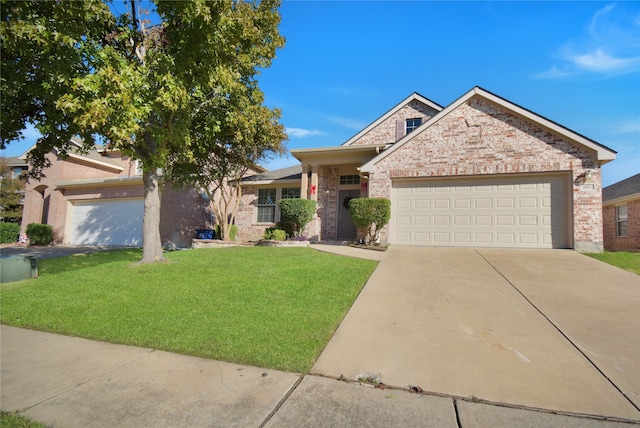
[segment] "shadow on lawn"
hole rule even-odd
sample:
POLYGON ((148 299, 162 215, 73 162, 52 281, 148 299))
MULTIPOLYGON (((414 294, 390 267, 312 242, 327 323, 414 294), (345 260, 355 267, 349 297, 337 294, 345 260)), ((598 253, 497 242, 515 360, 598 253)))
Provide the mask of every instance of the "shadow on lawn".
POLYGON ((126 262, 134 263, 140 260, 142 255, 142 250, 134 248, 129 249, 123 249, 113 250, 84 254, 76 254, 68 256, 56 258, 38 260, 39 275, 48 275, 86 268, 95 266, 100 264, 126 262))

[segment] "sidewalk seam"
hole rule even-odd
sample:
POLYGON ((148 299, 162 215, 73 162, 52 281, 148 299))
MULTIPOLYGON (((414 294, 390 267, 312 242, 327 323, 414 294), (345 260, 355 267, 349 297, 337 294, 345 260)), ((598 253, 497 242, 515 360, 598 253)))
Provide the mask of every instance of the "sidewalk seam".
POLYGON ((300 375, 299 378, 292 386, 278 403, 273 410, 269 413, 265 419, 259 426, 259 428, 264 428, 266 425, 268 423, 284 404, 301 383, 305 376, 306 375, 300 375))
POLYGON ((462 425, 460 419, 458 407, 458 400, 454 398, 452 399, 456 422, 457 428, 462 428, 462 425))
POLYGON ((475 252, 508 283, 509 283, 514 290, 518 293, 541 315, 553 326, 555 330, 559 332, 589 363, 593 367, 618 391, 636 410, 640 411, 640 407, 633 402, 599 367, 589 358, 583 350, 579 347, 540 309, 514 284, 482 254, 475 248, 475 252))

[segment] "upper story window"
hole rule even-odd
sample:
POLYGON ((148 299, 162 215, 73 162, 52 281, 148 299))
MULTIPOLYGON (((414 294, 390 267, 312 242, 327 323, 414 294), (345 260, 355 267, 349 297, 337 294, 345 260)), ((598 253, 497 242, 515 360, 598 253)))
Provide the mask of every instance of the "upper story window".
POLYGON ((622 205, 616 207, 617 232, 617 237, 628 237, 628 208, 626 204, 622 205))
POLYGON ((420 118, 414 118, 410 119, 406 119, 406 126, 405 135, 408 134, 417 128, 422 124, 422 119, 420 118))
POLYGON ((342 185, 347 185, 360 184, 360 176, 358 175, 340 175, 340 179, 339 184, 342 185))
POLYGON ((135 160, 135 175, 143 175, 143 170, 142 161, 138 160, 135 160))
POLYGON ((23 174, 25 172, 27 172, 21 167, 14 167, 12 170, 11 178, 16 179, 20 178, 23 174))
POLYGON ((293 188, 283 188, 281 194, 281 199, 287 199, 300 198, 300 187, 295 187, 293 188))

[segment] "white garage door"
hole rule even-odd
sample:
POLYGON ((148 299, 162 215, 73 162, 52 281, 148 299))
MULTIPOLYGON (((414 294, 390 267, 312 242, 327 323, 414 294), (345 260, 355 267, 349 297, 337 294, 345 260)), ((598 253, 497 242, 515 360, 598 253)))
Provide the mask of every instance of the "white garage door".
POLYGON ((391 243, 404 245, 461 246, 532 248, 568 248, 570 244, 568 183, 566 176, 550 176, 531 175, 522 176, 457 179, 441 179, 392 181, 392 207, 390 225, 391 243))
POLYGON ((73 245, 105 245, 128 246, 142 246, 142 227, 144 206, 142 198, 134 199, 121 199, 105 201, 78 201, 73 203, 68 219, 69 243, 73 245))

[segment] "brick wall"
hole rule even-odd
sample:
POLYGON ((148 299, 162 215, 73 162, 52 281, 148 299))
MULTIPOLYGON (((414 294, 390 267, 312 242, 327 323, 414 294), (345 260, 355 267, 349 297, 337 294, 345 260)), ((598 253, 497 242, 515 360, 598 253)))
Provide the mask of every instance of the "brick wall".
POLYGON ((408 105, 403 107, 398 111, 357 140, 351 144, 356 145, 377 144, 386 143, 390 144, 396 142, 396 124, 398 120, 403 120, 414 118, 423 118, 423 123, 430 118, 437 114, 436 110, 416 100, 412 100, 408 105))
MULTIPOLYGON (((62 188, 58 187, 61 181, 73 180, 127 177, 135 175, 135 163, 126 158, 121 159, 112 153, 110 158, 122 160, 123 171, 119 171, 74 158, 62 159, 52 154, 47 156, 51 162, 51 167, 45 171, 46 177, 39 181, 31 180, 26 187, 22 226, 23 232, 29 223, 41 223, 46 200, 48 204, 47 223, 53 227, 55 244, 65 243, 65 230, 70 202, 84 200, 144 197, 144 188, 141 180, 135 184, 100 185, 62 188)), ((193 190, 176 190, 167 185, 163 193, 160 230, 163 243, 180 247, 188 247, 202 219, 202 206, 205 201, 193 190)))
MULTIPOLYGON (((597 250, 602 244, 601 177, 596 155, 573 145, 554 134, 526 121, 483 99, 474 97, 422 132, 387 157, 377 163, 375 172, 369 176, 369 196, 390 198, 391 178, 432 177, 552 172, 572 171, 573 182, 578 182, 583 174, 590 173, 587 182, 573 187, 574 247, 579 250, 597 250)), ((388 240, 386 227, 381 236, 382 240, 388 240)))
POLYGON ((617 237, 617 220, 616 205, 610 205, 603 207, 603 221, 604 249, 614 251, 640 251, 640 199, 626 201, 628 218, 628 237, 617 237))

